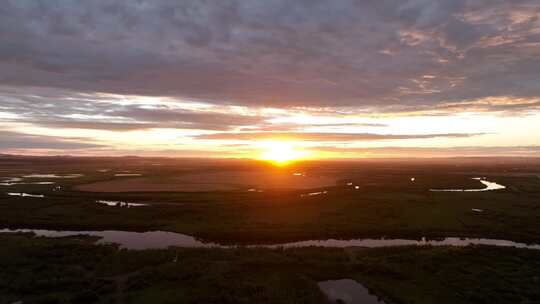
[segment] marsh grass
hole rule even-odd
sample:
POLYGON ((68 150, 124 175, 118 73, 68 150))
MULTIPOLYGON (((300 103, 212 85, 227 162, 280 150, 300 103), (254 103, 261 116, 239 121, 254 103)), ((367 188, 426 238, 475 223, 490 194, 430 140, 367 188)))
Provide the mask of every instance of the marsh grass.
POLYGON ((471 246, 462 248, 444 247, 419 247, 367 249, 357 248, 335 249, 321 248, 271 249, 256 248, 220 249, 179 249, 131 251, 118 249, 114 246, 94 245, 89 237, 74 237, 54 239, 34 237, 29 234, 0 234, 0 266, 2 270, 0 277, 0 298, 11 301, 22 300, 26 303, 325 303, 326 299, 316 286, 318 281, 347 278, 356 280, 389 303, 535 303, 540 301, 540 254, 532 250, 483 246, 471 246))

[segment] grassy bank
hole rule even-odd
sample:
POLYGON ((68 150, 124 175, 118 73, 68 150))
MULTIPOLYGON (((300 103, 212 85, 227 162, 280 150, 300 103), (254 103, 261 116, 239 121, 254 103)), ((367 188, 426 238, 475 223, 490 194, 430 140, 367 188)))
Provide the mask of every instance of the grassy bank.
POLYGON ((325 303, 326 299, 317 287, 316 282, 324 280, 348 278, 360 281, 388 303, 533 303, 540 301, 540 253, 532 250, 488 247, 444 248, 419 247, 366 249, 334 249, 306 248, 282 250, 258 249, 177 249, 136 251, 118 250, 112 246, 97 246, 92 244, 92 239, 79 237, 57 239, 35 238, 28 234, 22 235, 0 234, 0 298, 10 303, 21 300, 25 303, 325 303))
MULTIPOLYGON (((469 193, 436 193, 405 188, 392 191, 374 189, 363 189, 357 190, 338 187, 328 189, 328 194, 311 197, 300 197, 298 191, 251 193, 129 193, 111 194, 89 193, 73 191, 51 192, 36 187, 32 190, 24 190, 31 193, 46 193, 44 199, 13 197, 0 193, 0 226, 7 227, 87 230, 92 229, 145 230, 168 230, 193 235, 211 240, 243 242, 275 242, 305 239, 366 237, 433 237, 452 236, 497 238, 540 243, 540 195, 535 192, 531 193, 520 190, 523 184, 537 182, 526 178, 507 178, 503 181, 512 188, 504 191, 469 193), (99 199, 149 203, 151 207, 133 208, 119 208, 100 205, 94 202, 99 199), (482 213, 474 212, 472 208, 484 210, 482 213)), ((14 189, 8 191, 24 191, 14 189)))
POLYGON ((308 163, 285 168, 269 168, 265 165, 242 162, 220 163, 175 162, 168 165, 164 160, 141 160, 129 162, 122 159, 67 161, 37 159, 40 161, 19 160, 14 163, 0 163, 4 178, 33 173, 81 173, 83 177, 72 179, 54 179, 55 185, 24 184, 0 187, 0 227, 88 230, 112 229, 141 231, 148 230, 166 230, 188 234, 214 241, 229 242, 279 242, 309 239, 371 237, 437 237, 452 236, 497 238, 518 241, 540 243, 540 180, 537 173, 540 169, 536 163, 475 163, 471 164, 387 162, 369 163, 308 163), (270 190, 262 192, 233 191, 225 192, 152 192, 98 193, 77 191, 77 185, 109 180, 130 179, 125 177, 114 177, 116 172, 139 172, 153 184, 195 172, 251 171, 256 169, 297 171, 313 175, 332 175, 338 180, 337 186, 308 190, 270 190), (496 191, 459 193, 451 192, 429 192, 430 188, 482 188, 481 184, 470 177, 486 176, 492 181, 505 185, 506 189, 496 191), (98 199, 146 203, 152 206, 137 208, 117 208, 96 204, 98 199), (23 192, 44 194, 46 198, 10 197, 5 192, 23 192), (302 193, 328 190, 327 194, 301 197, 302 193), (61 186, 61 191, 53 191, 53 186, 61 186), (154 166, 155 162, 163 166, 154 166))

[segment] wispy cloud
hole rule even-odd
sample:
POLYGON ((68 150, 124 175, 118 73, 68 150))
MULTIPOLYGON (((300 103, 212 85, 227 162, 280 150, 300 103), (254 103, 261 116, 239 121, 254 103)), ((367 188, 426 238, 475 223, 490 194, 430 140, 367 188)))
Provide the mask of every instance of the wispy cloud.
POLYGON ((157 128, 168 128, 214 130, 228 130, 236 127, 257 125, 264 123, 266 116, 236 113, 229 108, 209 105, 202 109, 189 102, 180 102, 169 104, 158 99, 144 102, 136 102, 141 96, 129 96, 119 99, 123 96, 103 97, 96 94, 88 94, 84 95, 64 90, 44 90, 39 88, 29 89, 5 89, 0 89, 0 96, 3 95, 3 100, 0 106, 0 113, 10 114, 0 119, 6 121, 23 122, 51 128, 75 128, 120 131, 157 128))
POLYGON ((540 151, 540 146, 473 146, 451 147, 404 147, 396 146, 374 147, 359 147, 343 146, 339 147, 333 146, 319 146, 312 148, 318 151, 334 153, 341 157, 345 157, 349 156, 356 157, 360 156, 367 157, 407 157, 411 158, 418 157, 432 157, 481 156, 521 156, 523 157, 532 156, 536 157, 540 151))
POLYGON ((325 141, 344 141, 348 142, 355 141, 395 140, 400 139, 423 139, 445 137, 452 138, 467 137, 483 135, 482 133, 453 133, 431 134, 409 134, 405 135, 401 134, 385 134, 363 133, 321 133, 299 132, 243 132, 239 133, 222 133, 206 134, 195 136, 200 139, 225 140, 247 140, 251 141, 272 140, 314 141, 322 142, 325 141))
POLYGON ((5 131, 0 131, 0 149, 6 150, 23 149, 41 149, 64 150, 72 150, 105 147, 102 145, 84 142, 83 140, 71 139, 67 139, 50 136, 43 136, 5 131))

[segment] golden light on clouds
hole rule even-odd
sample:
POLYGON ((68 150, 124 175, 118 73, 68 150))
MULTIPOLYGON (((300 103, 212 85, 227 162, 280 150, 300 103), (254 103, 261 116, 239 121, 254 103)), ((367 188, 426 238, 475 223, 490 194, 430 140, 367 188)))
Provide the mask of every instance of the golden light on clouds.
POLYGON ((233 7, 214 1, 175 1, 152 1, 152 5, 133 5, 125 1, 112 0, 121 16, 142 16, 135 26, 113 14, 104 13, 99 1, 86 1, 84 6, 48 1, 16 1, 18 5, 4 5, 1 12, 3 36, 10 37, 9 45, 17 45, 17 52, 0 52, 0 78, 7 80, 0 83, 0 154, 142 155, 200 157, 265 158, 283 162, 306 157, 304 151, 310 151, 309 159, 372 157, 402 151, 398 156, 415 156, 414 151, 425 153, 447 149, 447 155, 460 156, 464 153, 519 155, 540 149, 539 23, 538 0, 461 2, 453 0, 435 1, 398 1, 377 5, 365 0, 336 4, 332 1, 323 1, 316 6, 302 0, 291 9, 291 1, 277 0, 259 6, 242 0, 233 7), (201 12, 179 16, 185 26, 177 27, 177 14, 162 15, 163 9, 178 12, 201 12), (92 40, 83 34, 88 16, 92 16, 92 40), (37 10, 44 13, 29 26, 25 16, 33 16, 37 10), (57 31, 57 13, 68 18, 57 31), (227 16, 235 16, 233 23, 227 16))

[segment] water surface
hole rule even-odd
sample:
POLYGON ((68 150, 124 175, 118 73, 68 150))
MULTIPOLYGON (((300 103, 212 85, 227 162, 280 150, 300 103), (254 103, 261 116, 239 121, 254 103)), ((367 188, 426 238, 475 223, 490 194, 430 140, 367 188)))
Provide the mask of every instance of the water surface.
POLYGON ((24 178, 52 178, 67 179, 78 178, 84 176, 83 174, 39 174, 35 173, 37 174, 32 174, 21 176, 24 178))
POLYGON ((8 192, 7 195, 12 196, 28 197, 35 198, 43 198, 46 196, 39 194, 40 195, 36 194, 21 193, 17 192, 8 192))
POLYGON ((301 194, 300 197, 313 196, 321 195, 326 194, 329 192, 326 190, 323 191, 313 192, 301 194))
POLYGON ((331 303, 361 304, 384 304, 384 302, 374 295, 370 293, 368 289, 356 281, 349 279, 341 279, 339 280, 332 280, 319 282, 318 285, 321 290, 327 297, 331 303))
MULTIPOLYGON (((123 248, 130 249, 164 249, 172 246, 176 247, 197 248, 233 248, 241 245, 225 245, 213 242, 208 242, 185 234, 163 231, 134 232, 128 231, 107 230, 103 231, 61 231, 38 229, 17 229, 13 230, 5 229, 1 229, 0 233, 33 232, 38 236, 53 237, 62 237, 80 235, 87 235, 100 237, 99 243, 114 243, 123 248)), ((480 238, 468 238, 449 237, 436 240, 430 240, 423 238, 419 240, 405 239, 360 239, 340 240, 336 239, 312 240, 274 244, 261 244, 245 245, 245 247, 282 248, 311 247, 311 246, 320 247, 336 248, 357 247, 375 248, 382 247, 407 246, 420 246, 424 245, 439 246, 453 246, 462 247, 470 245, 488 245, 492 246, 524 248, 540 250, 540 245, 536 244, 526 244, 507 240, 480 238)))
POLYGON ((289 172, 275 171, 266 171, 258 170, 252 171, 233 170, 229 171, 188 173, 165 179, 157 179, 154 177, 137 177, 133 173, 123 173, 122 176, 133 176, 137 178, 129 179, 119 179, 94 182, 77 186, 77 189, 84 191, 97 192, 162 192, 160 191, 187 192, 226 191, 245 191, 249 189, 264 190, 314 189, 332 186, 336 186, 336 178, 325 176, 298 175, 289 172))
POLYGON ((430 189, 430 191, 435 192, 478 192, 489 191, 505 189, 507 187, 506 186, 485 180, 485 178, 477 177, 476 178, 472 178, 472 179, 477 180, 484 185, 485 185, 485 188, 477 189, 430 189))
POLYGON ((102 200, 96 200, 96 203, 108 206, 115 207, 138 207, 149 206, 149 204, 139 203, 131 203, 122 201, 102 200))
POLYGON ((135 177, 142 176, 142 174, 138 173, 118 173, 113 175, 116 177, 135 177))

